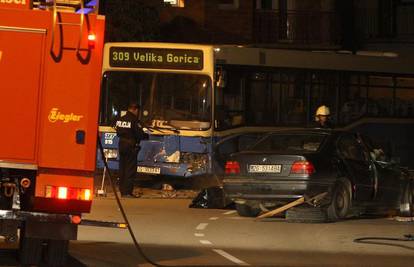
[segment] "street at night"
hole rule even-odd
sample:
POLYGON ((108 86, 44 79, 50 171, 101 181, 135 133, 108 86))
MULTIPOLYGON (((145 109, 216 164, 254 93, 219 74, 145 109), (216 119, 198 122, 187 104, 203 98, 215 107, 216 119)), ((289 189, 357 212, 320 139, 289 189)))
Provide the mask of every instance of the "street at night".
MULTIPOLYGON (((359 244, 352 241, 357 238, 370 237, 402 238, 406 234, 413 234, 414 226, 413 222, 398 222, 389 218, 362 218, 333 223, 319 224, 288 223, 282 218, 274 218, 256 222, 253 218, 240 218, 234 210, 208 209, 188 209, 191 199, 163 199, 128 199, 122 201, 137 239, 148 257, 159 264, 180 266, 191 265, 207 266, 238 265, 265 266, 409 266, 414 259, 414 242, 375 240, 378 244, 359 244)), ((70 242, 70 257, 69 266, 150 266, 138 254, 127 231, 109 228, 82 226, 79 230, 79 240, 70 242)), ((114 198, 103 198, 94 200, 92 213, 84 218, 111 221, 123 221, 114 198)), ((0 266, 18 266, 13 257, 13 250, 2 251, 0 266)))
POLYGON ((167 266, 407 267, 414 263, 414 24, 414 0, 24 0, 0 0, 0 218, 0 266, 104 267, 167 266))

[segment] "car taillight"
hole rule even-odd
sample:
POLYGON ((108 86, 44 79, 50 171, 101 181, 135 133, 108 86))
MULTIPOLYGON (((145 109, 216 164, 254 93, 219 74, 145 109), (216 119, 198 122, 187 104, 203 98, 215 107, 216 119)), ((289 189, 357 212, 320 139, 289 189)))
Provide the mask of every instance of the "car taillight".
POLYGON ((291 171, 292 174, 313 174, 315 171, 314 165, 311 162, 307 161, 297 161, 292 164, 291 171))
POLYGON ((227 161, 225 167, 225 173, 228 174, 239 174, 240 172, 240 166, 238 162, 236 161, 227 161))
POLYGON ((45 197, 48 198, 64 199, 77 200, 81 200, 90 201, 91 199, 91 191, 90 189, 78 188, 65 187, 51 186, 46 186, 45 191, 45 197))

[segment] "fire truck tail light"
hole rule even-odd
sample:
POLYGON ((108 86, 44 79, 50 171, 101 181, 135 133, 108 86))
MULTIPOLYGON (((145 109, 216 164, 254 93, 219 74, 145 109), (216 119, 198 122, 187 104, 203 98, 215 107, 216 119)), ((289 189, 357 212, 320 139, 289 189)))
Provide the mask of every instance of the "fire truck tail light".
POLYGON ((58 187, 58 194, 57 198, 60 199, 67 199, 68 195, 68 188, 66 187, 58 187))
POLYGON ((48 198, 62 199, 77 200, 91 201, 92 197, 90 189, 74 188, 69 187, 65 187, 49 186, 49 185, 45 187, 45 197, 48 198))
POLYGON ((55 193, 53 191, 54 187, 50 186, 46 186, 45 189, 45 197, 48 198, 52 198, 55 193))
POLYGON ((90 189, 83 189, 82 192, 83 200, 91 200, 91 193, 90 189))

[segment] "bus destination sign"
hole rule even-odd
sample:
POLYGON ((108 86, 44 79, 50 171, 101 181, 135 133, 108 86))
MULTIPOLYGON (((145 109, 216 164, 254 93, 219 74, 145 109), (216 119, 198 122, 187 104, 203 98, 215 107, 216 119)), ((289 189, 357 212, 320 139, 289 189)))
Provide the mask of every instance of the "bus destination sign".
POLYGON ((109 63, 111 67, 132 68, 170 69, 195 70, 203 70, 203 50, 179 49, 155 48, 116 47, 110 47, 110 54, 109 63))

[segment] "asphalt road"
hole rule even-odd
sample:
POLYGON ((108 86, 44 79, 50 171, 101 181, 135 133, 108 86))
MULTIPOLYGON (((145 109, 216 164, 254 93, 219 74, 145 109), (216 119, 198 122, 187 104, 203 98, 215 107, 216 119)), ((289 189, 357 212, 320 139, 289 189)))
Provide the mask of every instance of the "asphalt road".
MULTIPOLYGON (((397 222, 389 218, 370 218, 352 219, 336 223, 318 224, 286 223, 282 217, 255 222, 253 218, 241 218, 233 210, 205 209, 192 209, 187 207, 192 200, 186 199, 128 199, 123 202, 134 232, 146 255, 158 264, 181 266, 189 265, 208 266, 362 266, 411 266, 414 261, 414 241, 372 240, 377 244, 356 243, 352 241, 356 238, 367 237, 401 237, 405 234, 414 234, 414 222, 397 222)), ((68 266, 150 266, 136 251, 127 230, 81 226, 79 230, 79 240, 71 242, 70 251, 71 256, 68 266)), ((106 198, 104 199, 95 199, 92 212, 87 218, 111 221, 123 221, 114 199, 106 198)), ((18 266, 13 259, 14 250, 0 250, 0 266, 18 266)))

